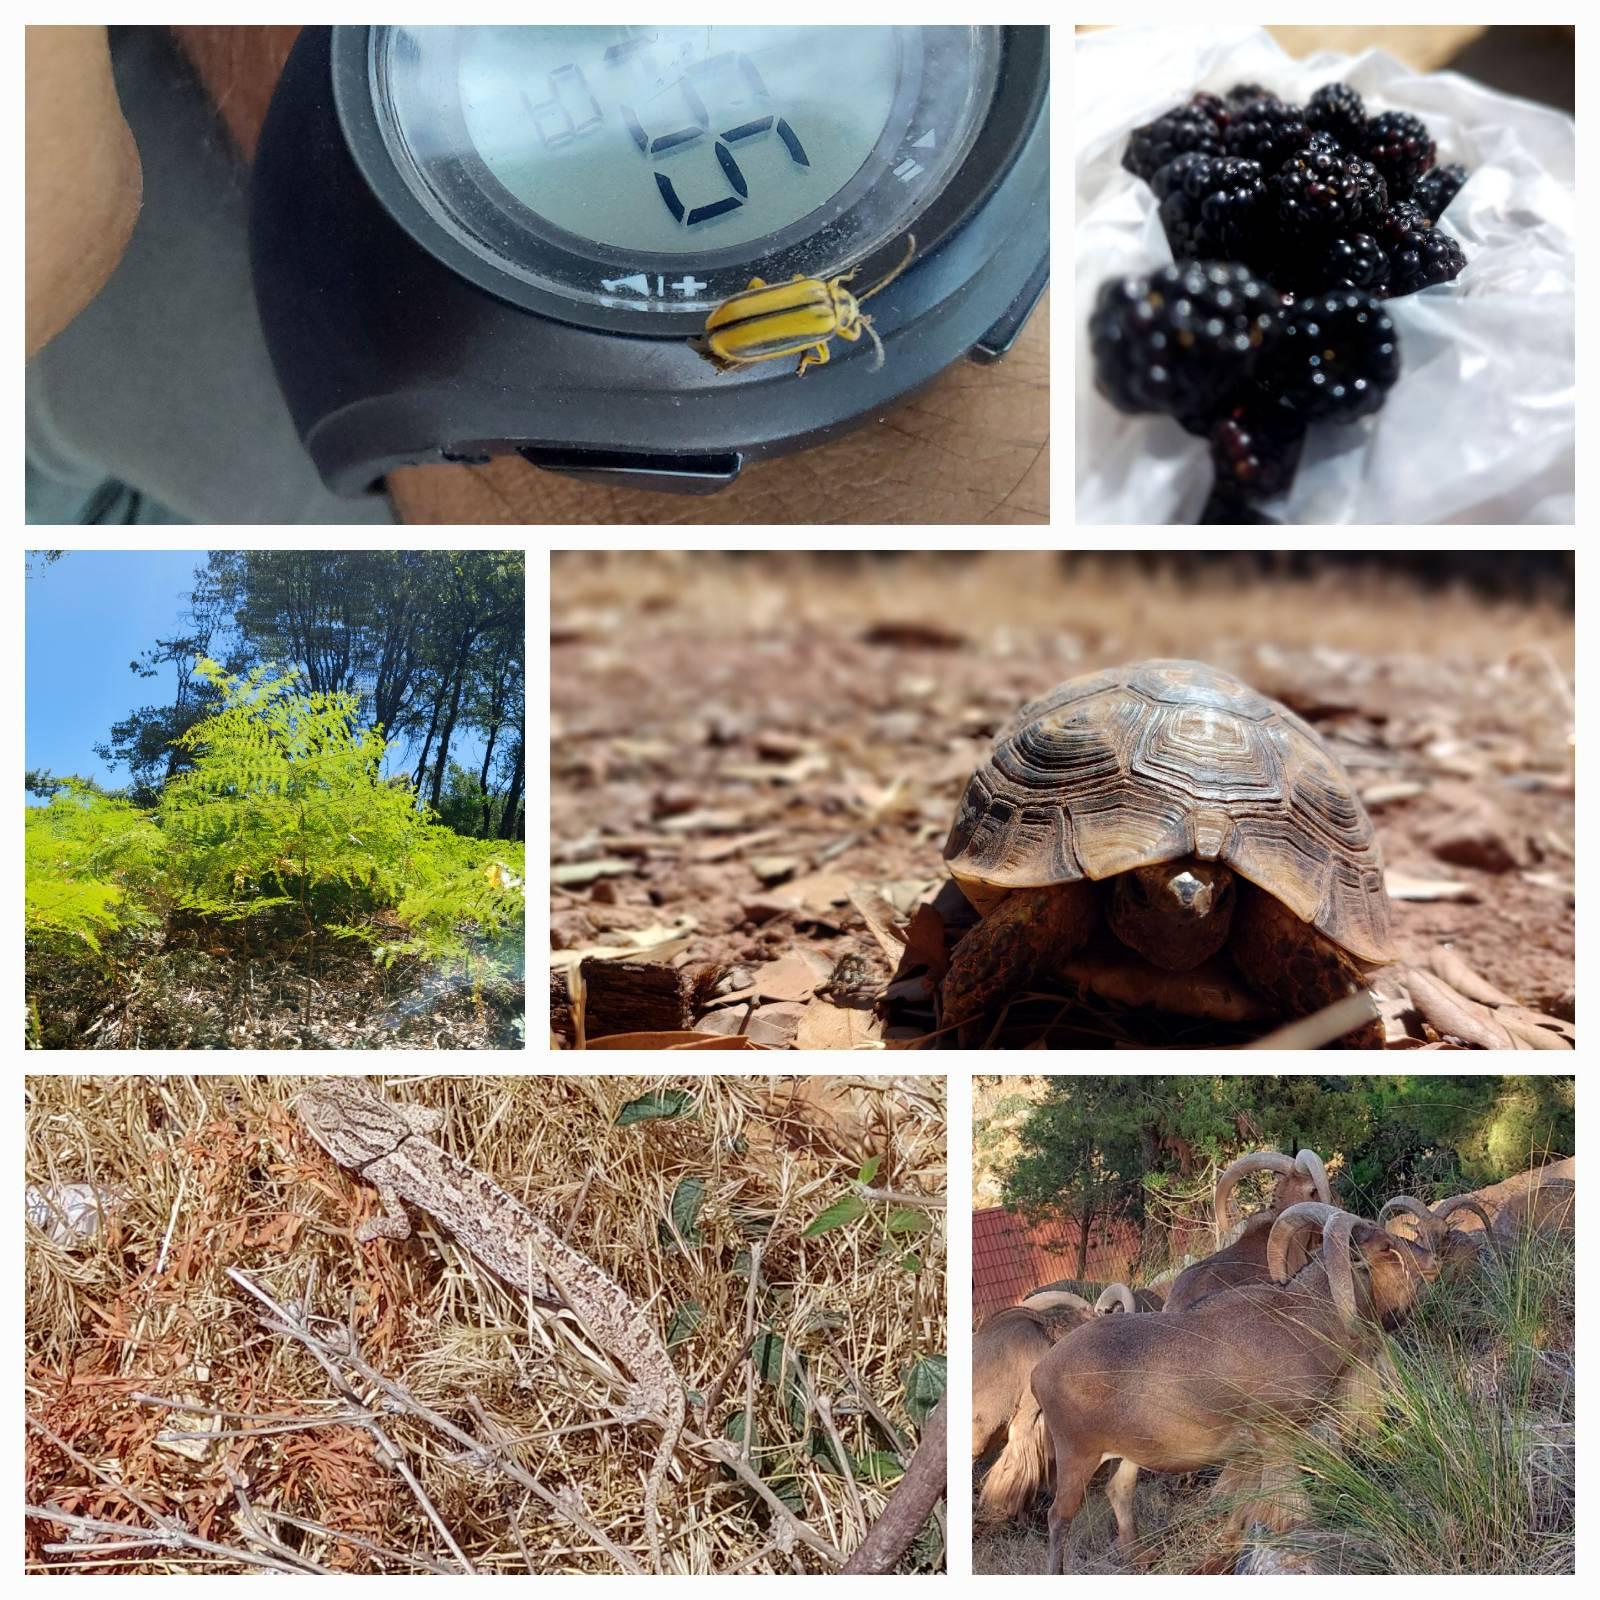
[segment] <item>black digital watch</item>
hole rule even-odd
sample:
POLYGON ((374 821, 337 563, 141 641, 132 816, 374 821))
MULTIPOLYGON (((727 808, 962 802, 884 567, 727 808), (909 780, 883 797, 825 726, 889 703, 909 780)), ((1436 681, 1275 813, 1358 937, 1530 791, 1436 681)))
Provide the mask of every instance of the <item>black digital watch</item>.
POLYGON ((254 161, 251 231, 255 290, 268 347, 296 426, 324 481, 338 493, 363 493, 395 466, 519 454, 537 466, 632 487, 707 493, 731 483, 748 461, 812 446, 878 416, 960 358, 995 359, 1008 349, 1048 278, 1048 29, 1037 27, 525 27, 305 27, 280 78, 254 161), (797 377, 793 361, 763 360, 722 370, 696 348, 711 312, 758 279, 775 286, 854 273, 857 286, 877 282, 903 260, 910 240, 912 259, 870 308, 883 359, 868 340, 833 343, 829 362, 797 377))

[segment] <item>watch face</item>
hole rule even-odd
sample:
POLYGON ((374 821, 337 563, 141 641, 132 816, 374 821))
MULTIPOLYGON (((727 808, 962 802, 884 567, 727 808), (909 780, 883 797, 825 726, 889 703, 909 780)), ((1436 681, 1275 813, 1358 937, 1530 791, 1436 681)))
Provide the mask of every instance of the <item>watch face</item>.
POLYGON ((374 28, 369 67, 374 111, 390 161, 433 219, 478 256, 525 281, 605 300, 633 269, 670 271, 694 289, 660 298, 665 309, 683 310, 711 287, 712 273, 807 246, 810 273, 838 269, 902 233, 968 151, 993 97, 999 61, 998 29, 858 26, 544 27, 374 28))

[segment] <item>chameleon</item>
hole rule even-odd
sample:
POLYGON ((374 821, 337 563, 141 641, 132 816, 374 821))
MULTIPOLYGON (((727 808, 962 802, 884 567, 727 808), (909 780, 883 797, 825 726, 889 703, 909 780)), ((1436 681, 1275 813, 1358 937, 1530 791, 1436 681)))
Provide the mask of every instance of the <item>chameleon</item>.
POLYGON ((377 1187, 384 1214, 357 1228, 356 1241, 409 1238, 412 1226, 401 1202, 406 1200, 444 1225, 465 1250, 514 1288, 545 1304, 569 1306, 592 1336, 626 1367, 631 1383, 621 1421, 652 1420, 663 1432, 645 1482, 644 1521, 654 1569, 662 1572, 659 1496, 686 1421, 686 1391, 655 1328, 620 1286, 490 1178, 431 1141, 445 1120, 439 1109, 387 1102, 355 1078, 334 1078, 309 1085, 296 1099, 297 1114, 310 1135, 333 1159, 377 1187))

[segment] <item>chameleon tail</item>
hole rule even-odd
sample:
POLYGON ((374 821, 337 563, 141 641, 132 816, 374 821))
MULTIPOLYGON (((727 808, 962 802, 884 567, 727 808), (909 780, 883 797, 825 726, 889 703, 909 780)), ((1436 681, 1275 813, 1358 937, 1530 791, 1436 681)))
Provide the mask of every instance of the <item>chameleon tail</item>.
POLYGON ((663 1425, 663 1433, 647 1477, 644 1499, 644 1513, 647 1540, 650 1548, 653 1569, 657 1574, 664 1572, 659 1513, 660 1494, 683 1430, 686 1414, 686 1401, 681 1385, 673 1384, 674 1399, 663 1425))

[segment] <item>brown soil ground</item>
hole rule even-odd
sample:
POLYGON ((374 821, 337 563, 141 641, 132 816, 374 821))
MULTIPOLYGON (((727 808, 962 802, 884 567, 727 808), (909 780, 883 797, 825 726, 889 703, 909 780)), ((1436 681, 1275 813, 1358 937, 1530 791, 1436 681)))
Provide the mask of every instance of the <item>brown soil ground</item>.
MULTIPOLYGON (((910 935, 928 961, 899 960, 886 913, 908 919, 946 883, 940 852, 965 781, 1017 707, 1069 676, 1156 655, 1196 657, 1237 675, 1308 719, 1333 747, 1371 811, 1385 852, 1401 959, 1420 962, 1443 945, 1522 1006, 1571 1017, 1574 976, 1573 614, 1567 594, 1511 593, 1518 560, 1507 556, 1499 592, 1418 580, 1377 566, 1333 567, 1300 557, 1271 572, 1257 564, 1024 553, 883 556, 617 552, 557 554, 552 561, 552 937, 558 976, 588 955, 626 948, 633 963, 685 973, 680 1021, 643 1006, 637 1028, 702 1026, 779 1044, 915 1043, 936 1025, 924 967, 942 960, 945 928, 927 913, 910 935)), ((1234 1043, 1243 1035, 1096 1002, 1069 1020, 1058 1003, 1014 1009, 1001 1043, 1234 1043)))

